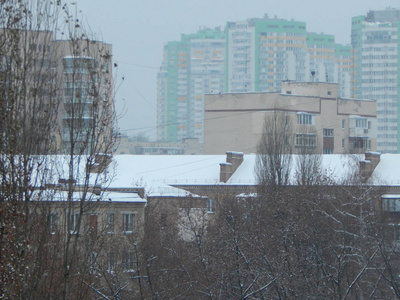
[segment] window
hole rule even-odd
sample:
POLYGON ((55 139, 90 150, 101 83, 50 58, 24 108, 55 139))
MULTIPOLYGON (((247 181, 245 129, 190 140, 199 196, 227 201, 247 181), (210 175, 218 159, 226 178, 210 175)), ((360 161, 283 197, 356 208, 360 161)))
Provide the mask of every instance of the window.
POLYGON ((97 228, 98 220, 98 216, 94 214, 89 214, 87 218, 87 229, 90 234, 97 234, 97 228))
POLYGON ((400 212, 400 197, 398 198, 383 198, 382 203, 382 210, 385 212, 400 212))
POLYGON ((115 253, 113 252, 108 252, 107 255, 107 268, 108 272, 112 272, 114 270, 115 266, 115 253))
POLYGON ((215 200, 210 198, 208 200, 208 213, 214 213, 215 207, 215 200))
POLYGON ((324 127, 323 132, 323 136, 326 137, 331 137, 335 134, 332 133, 334 132, 333 129, 325 129, 324 127))
POLYGON ((125 251, 124 253, 123 251, 122 262, 122 263, 124 270, 129 271, 133 271, 134 269, 134 254, 133 252, 129 252, 125 251))
POLYGON ((106 229, 108 234, 113 234, 114 232, 114 213, 109 213, 107 214, 106 225, 106 229))
POLYGON ((356 127, 359 128, 367 128, 367 119, 365 118, 357 118, 356 121, 356 127))
POLYGON ((123 213, 122 217, 123 217, 122 231, 125 233, 133 233, 134 225, 134 214, 132 213, 123 213))
POLYGON ((333 149, 331 148, 324 148, 323 150, 323 154, 333 154, 333 149))
POLYGON ((345 139, 342 139, 342 147, 344 150, 345 146, 345 139))
POLYGON ((97 252, 91 252, 89 256, 88 262, 89 266, 90 273, 92 273, 92 274, 96 271, 97 267, 97 256, 98 256, 97 252))
POLYGON ((78 224, 80 216, 79 213, 71 213, 69 217, 69 232, 72 234, 77 234, 78 230, 78 224))
POLYGON ((315 147, 317 143, 315 134, 296 134, 296 137, 295 144, 298 148, 300 146, 307 147, 315 147))
POLYGON ((56 233, 56 227, 57 215, 56 213, 52 213, 48 216, 49 232, 52 236, 53 235, 56 233))
POLYGON ((297 116, 297 124, 304 125, 314 125, 314 116, 312 114, 306 113, 298 113, 297 116))
POLYGON ((343 119, 342 122, 342 128, 344 131, 345 127, 345 119, 343 119))

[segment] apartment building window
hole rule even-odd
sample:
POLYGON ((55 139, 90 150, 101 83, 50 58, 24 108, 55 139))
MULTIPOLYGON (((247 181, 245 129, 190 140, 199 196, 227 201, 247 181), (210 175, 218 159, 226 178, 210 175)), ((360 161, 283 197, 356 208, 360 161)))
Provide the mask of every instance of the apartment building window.
POLYGON ((97 234, 97 228, 98 220, 98 216, 94 214, 89 214, 87 220, 87 228, 89 233, 92 234, 97 234))
POLYGON ((315 147, 317 143, 315 134, 296 134, 295 141, 295 146, 300 147, 300 146, 307 147, 315 147))
POLYGON ((342 128, 344 131, 345 127, 345 119, 343 119, 342 122, 342 128))
POLYGON ((333 149, 331 148, 324 148, 323 150, 323 154, 333 154, 333 149))
POLYGON ((78 213, 71 213, 69 216, 69 232, 72 234, 77 234, 78 230, 78 224, 80 216, 80 214, 78 213))
POLYGON ((97 259, 98 253, 96 252, 91 252, 89 256, 88 264, 89 266, 90 273, 92 273, 92 274, 96 271, 97 267, 97 259))
POLYGON ((398 198, 383 198, 382 201, 382 210, 385 212, 400 212, 400 197, 398 198))
POLYGON ((314 125, 314 116, 312 114, 306 113, 298 113, 297 116, 297 124, 302 125, 314 125))
POLYGON ((354 121, 356 121, 356 127, 359 128, 367 128, 367 119, 365 118, 358 118, 354 121))
POLYGON ((49 232, 52 236, 53 235, 56 233, 56 229, 57 215, 56 213, 50 213, 48 217, 49 232))
POLYGON ((342 139, 342 147, 344 150, 345 146, 345 139, 342 139))
POLYGON ((214 213, 215 207, 215 200, 211 198, 209 198, 208 201, 208 205, 207 209, 208 213, 214 213))
POLYGON ((123 233, 133 233, 134 225, 134 214, 132 213, 123 213, 122 216, 122 221, 123 221, 122 225, 122 229, 123 233))
POLYGON ((334 135, 334 130, 332 129, 328 129, 324 128, 323 131, 323 136, 326 137, 333 137, 334 135))
POLYGON ((108 234, 113 234, 114 232, 114 221, 115 217, 114 213, 108 213, 106 219, 106 229, 108 234))
POLYGON ((134 253, 132 252, 124 251, 122 257, 122 264, 125 271, 133 271, 134 269, 134 253))
POLYGON ((108 252, 107 255, 107 271, 109 272, 113 272, 113 271, 115 267, 115 253, 113 252, 108 252))

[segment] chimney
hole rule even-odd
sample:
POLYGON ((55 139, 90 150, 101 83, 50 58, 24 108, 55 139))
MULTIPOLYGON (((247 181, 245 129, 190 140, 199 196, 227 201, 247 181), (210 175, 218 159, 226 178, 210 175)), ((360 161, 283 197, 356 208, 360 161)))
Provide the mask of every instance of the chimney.
POLYGON ((364 161, 360 161, 360 174, 363 179, 363 182, 366 182, 370 177, 378 164, 379 164, 380 160, 380 156, 381 154, 377 152, 366 152, 365 155, 365 159, 364 161))
POLYGON ((92 173, 101 173, 108 167, 112 160, 112 155, 106 154, 95 154, 95 162, 91 164, 88 165, 89 171, 92 173))
POLYGON ((226 163, 221 163, 220 166, 220 182, 224 182, 226 183, 241 164, 242 164, 244 155, 242 152, 237 152, 229 151, 227 152, 226 153, 227 157, 226 158, 226 163))

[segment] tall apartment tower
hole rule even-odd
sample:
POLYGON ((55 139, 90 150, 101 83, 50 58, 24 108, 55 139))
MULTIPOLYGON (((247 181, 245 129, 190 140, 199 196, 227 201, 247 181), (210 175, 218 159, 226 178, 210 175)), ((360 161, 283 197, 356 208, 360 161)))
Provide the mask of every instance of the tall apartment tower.
POLYGON ((306 81, 317 82, 338 83, 338 71, 335 54, 335 37, 332 35, 313 33, 307 33, 307 60, 306 67, 306 81))
MULTIPOLYGON (((305 22, 272 18, 266 15, 262 18, 253 18, 245 21, 227 22, 225 30, 217 29, 204 29, 192 35, 182 35, 180 42, 168 42, 164 47, 164 55, 162 65, 158 74, 158 120, 158 141, 176 142, 186 138, 198 138, 201 144, 203 142, 204 116, 204 94, 235 93, 266 92, 280 92, 284 81, 308 82, 321 82, 336 83, 349 81, 349 48, 338 49, 340 45, 336 45, 334 36, 321 33, 307 33, 305 22)), ((339 91, 341 97, 350 97, 349 87, 339 91)))
POLYGON ((389 8, 385 10, 369 11, 366 16, 358 16, 352 18, 352 32, 351 36, 352 42, 354 68, 352 74, 352 83, 351 87, 352 97, 357 98, 377 99, 377 151, 385 153, 396 153, 400 152, 400 133, 399 129, 400 123, 399 119, 400 101, 400 39, 399 35, 400 31, 400 10, 389 8))
POLYGON ((306 26, 305 22, 291 21, 276 18, 270 19, 267 15, 261 19, 254 18, 241 22, 228 22, 226 27, 227 33, 227 58, 226 91, 235 93, 242 92, 276 91, 280 90, 282 81, 287 80, 306 81, 306 57, 307 53, 306 38, 306 26))
POLYGON ((352 49, 350 45, 335 44, 335 51, 336 63, 338 70, 338 80, 339 96, 343 98, 351 98, 351 83, 352 53, 352 49))
POLYGON ((225 33, 219 28, 214 29, 201 29, 197 33, 189 35, 182 35, 180 41, 174 42, 168 42, 164 47, 164 55, 162 65, 158 74, 157 83, 157 132, 159 141, 177 142, 185 138, 197 138, 201 143, 203 139, 204 107, 203 94, 218 93, 224 92, 225 49, 225 33))

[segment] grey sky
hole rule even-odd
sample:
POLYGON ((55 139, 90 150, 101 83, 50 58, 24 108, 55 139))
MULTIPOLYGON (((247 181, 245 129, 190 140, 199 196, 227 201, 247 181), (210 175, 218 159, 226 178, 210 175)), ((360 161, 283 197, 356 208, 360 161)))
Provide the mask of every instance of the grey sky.
POLYGON ((94 32, 100 32, 103 41, 113 44, 114 60, 118 65, 117 80, 121 81, 123 75, 124 81, 117 91, 116 106, 120 114, 125 107, 124 112, 119 121, 119 126, 123 132, 130 135, 143 132, 154 137, 156 132, 156 76, 162 60, 162 53, 164 42, 179 40, 182 33, 188 34, 193 33, 203 26, 213 28, 219 26, 223 28, 227 21, 245 20, 254 17, 262 18, 266 12, 268 16, 307 22, 307 31, 322 32, 329 34, 335 34, 337 43, 350 44, 351 16, 363 15, 371 9, 384 9, 388 7, 400 8, 400 0, 262 0, 134 0, 75 0, 83 14, 86 21, 94 32))

